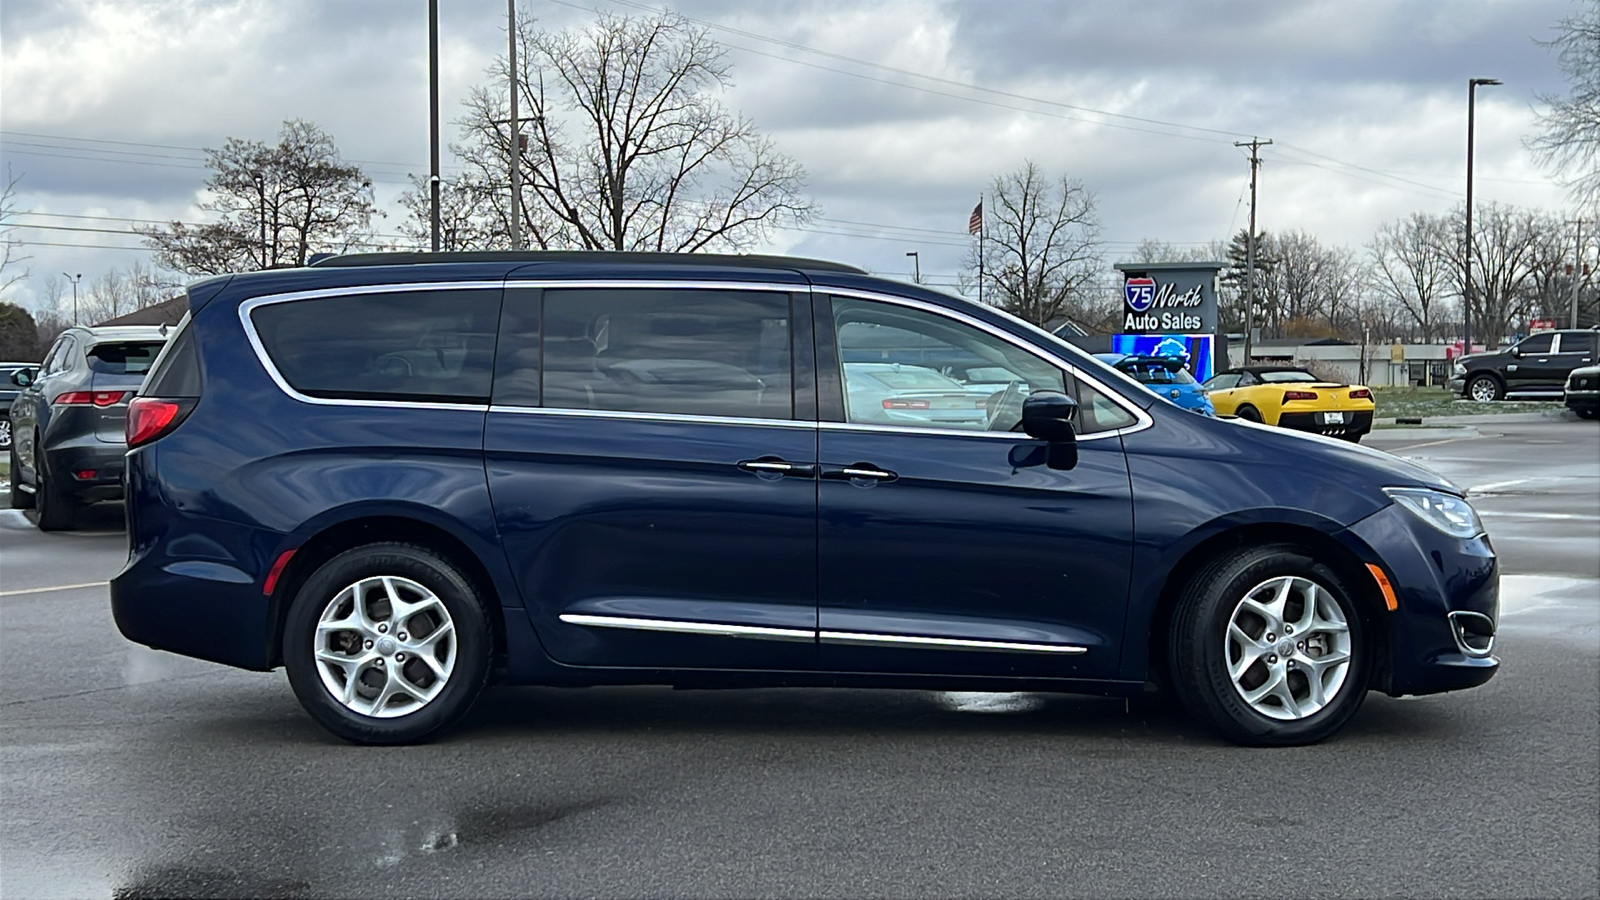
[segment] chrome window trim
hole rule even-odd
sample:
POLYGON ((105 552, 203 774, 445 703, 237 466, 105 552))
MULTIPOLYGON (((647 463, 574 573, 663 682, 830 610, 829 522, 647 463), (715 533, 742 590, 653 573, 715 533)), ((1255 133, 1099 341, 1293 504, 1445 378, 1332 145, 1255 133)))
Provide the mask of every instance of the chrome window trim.
POLYGON ((255 309, 265 306, 298 301, 370 294, 449 290, 471 290, 502 289, 503 282, 464 281, 460 282, 422 282, 398 284, 362 285, 320 289, 254 297, 241 303, 237 311, 245 334, 260 364, 279 389, 295 400, 312 405, 347 407, 453 410, 477 412, 487 412, 489 405, 439 402, 362 399, 322 398, 306 395, 293 388, 286 380, 268 354, 250 316, 255 309))
POLYGON ((861 646, 896 647, 925 647, 936 649, 1038 653, 1048 653, 1070 655, 1079 655, 1087 652, 1088 648, 1075 645, 1031 643, 973 639, 964 639, 903 635, 832 631, 819 631, 819 638, 822 643, 861 646))
MULTIPOLYGON (((1136 419, 1134 424, 1118 429, 1078 437, 1079 442, 1123 436, 1154 426, 1154 419, 1143 409, 1138 407, 1097 379, 1086 375, 1080 367, 1004 330, 950 308, 909 298, 857 289, 839 289, 813 286, 812 293, 819 296, 835 296, 889 303, 951 318, 998 338, 1073 375, 1075 379, 1086 382, 1136 419)), ((950 429, 869 425, 853 423, 823 423, 824 428, 842 424, 852 430, 862 428, 885 431, 942 434, 992 434, 1018 440, 1018 433, 1006 432, 992 433, 950 429)))
POLYGON ((676 620, 568 613, 559 615, 560 621, 574 625, 631 630, 636 630, 787 641, 814 642, 817 634, 813 629, 795 629, 676 620))
POLYGON ((488 407, 491 413, 587 418, 600 418, 671 423, 689 423, 766 426, 815 430, 818 423, 811 420, 750 418, 689 414, 658 413, 629 411, 592 410, 558 407, 527 407, 495 404, 488 407))

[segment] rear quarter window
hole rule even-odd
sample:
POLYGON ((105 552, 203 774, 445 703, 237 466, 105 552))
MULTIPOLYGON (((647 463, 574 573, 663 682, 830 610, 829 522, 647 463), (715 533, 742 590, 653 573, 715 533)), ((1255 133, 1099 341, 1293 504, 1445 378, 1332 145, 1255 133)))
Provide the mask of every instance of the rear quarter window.
POLYGON ((494 290, 448 290, 358 294, 266 304, 251 311, 251 319, 266 353, 285 381, 297 392, 317 398, 487 403, 490 393, 501 292, 494 290))
POLYGON ((141 393, 147 396, 171 398, 199 398, 201 390, 201 376, 199 356, 193 328, 189 326, 189 319, 186 315, 162 356, 157 357, 141 393))

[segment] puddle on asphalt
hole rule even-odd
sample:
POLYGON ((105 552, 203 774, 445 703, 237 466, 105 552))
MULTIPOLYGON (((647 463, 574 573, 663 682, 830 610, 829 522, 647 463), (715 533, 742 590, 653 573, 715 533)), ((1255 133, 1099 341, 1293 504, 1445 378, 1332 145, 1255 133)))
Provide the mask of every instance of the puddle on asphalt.
POLYGON ((1502 575, 1500 579, 1500 616, 1505 617, 1516 617, 1555 607, 1600 610, 1600 580, 1561 576, 1527 575, 1502 575))
POLYGON ((967 692, 938 692, 934 694, 936 703, 949 710, 958 712, 998 714, 1031 712, 1043 707, 1045 698, 1033 693, 967 692))

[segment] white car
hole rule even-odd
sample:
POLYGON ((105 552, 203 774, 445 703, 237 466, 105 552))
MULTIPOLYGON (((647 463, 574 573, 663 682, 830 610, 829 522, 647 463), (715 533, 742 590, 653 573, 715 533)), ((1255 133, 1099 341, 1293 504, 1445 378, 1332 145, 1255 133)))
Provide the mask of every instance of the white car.
POLYGON ((847 363, 843 365, 849 420, 982 430, 987 426, 989 416, 988 401, 998 390, 993 384, 976 387, 963 384, 930 368, 896 363, 847 363))

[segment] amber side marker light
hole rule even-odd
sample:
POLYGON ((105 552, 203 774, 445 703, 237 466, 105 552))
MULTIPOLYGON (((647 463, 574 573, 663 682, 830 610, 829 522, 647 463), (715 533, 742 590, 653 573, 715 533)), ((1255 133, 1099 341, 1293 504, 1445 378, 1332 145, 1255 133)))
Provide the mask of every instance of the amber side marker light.
POLYGON ((1398 610, 1398 601, 1392 586, 1381 568, 1374 564, 1368 563, 1367 567, 1380 588, 1387 609, 1392 612, 1398 610))

